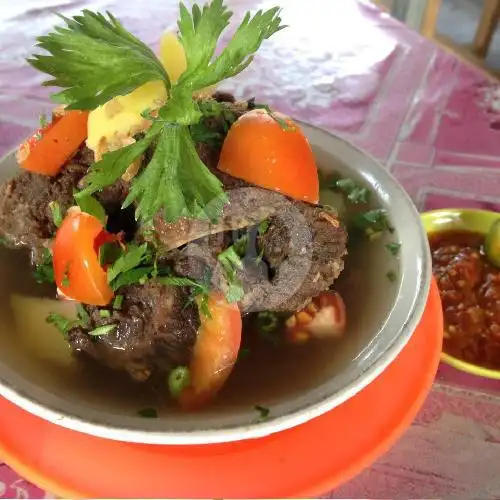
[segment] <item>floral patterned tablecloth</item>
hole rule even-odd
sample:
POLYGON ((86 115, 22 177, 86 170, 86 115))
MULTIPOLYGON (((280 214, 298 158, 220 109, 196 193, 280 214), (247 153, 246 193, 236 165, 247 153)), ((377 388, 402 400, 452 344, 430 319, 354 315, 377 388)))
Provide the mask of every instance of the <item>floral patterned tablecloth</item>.
MULTIPOLYGON (((338 134, 375 156, 399 179, 421 210, 454 206, 500 209, 500 87, 482 74, 382 13, 366 1, 346 0, 282 0, 284 22, 290 26, 265 44, 253 66, 227 85, 228 89, 245 96, 255 96, 284 112, 338 134)), ((390 452, 352 481, 325 495, 330 498, 432 498, 500 499, 500 381, 483 381, 442 366, 433 389, 412 427, 390 452)), ((173 0, 18 0, 14 2, 2 1, 0 7, 0 156, 11 149, 33 129, 41 112, 49 110, 48 91, 38 85, 43 78, 23 61, 32 50, 35 36, 48 31, 55 22, 54 10, 70 16, 83 8, 112 11, 130 30, 156 47, 161 30, 174 27, 178 3, 173 0)), ((33 498, 51 495, 19 477, 5 464, 0 464, 0 498, 33 498)), ((248 9, 274 4, 277 0, 225 0, 238 15, 248 9)))

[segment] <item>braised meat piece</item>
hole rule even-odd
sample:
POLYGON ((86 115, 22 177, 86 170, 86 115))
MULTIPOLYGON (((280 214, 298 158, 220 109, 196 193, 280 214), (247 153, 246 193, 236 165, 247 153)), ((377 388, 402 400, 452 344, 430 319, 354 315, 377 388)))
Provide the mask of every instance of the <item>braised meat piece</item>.
POLYGON ((100 363, 113 369, 125 371, 135 380, 144 381, 154 373, 166 373, 175 367, 188 364, 195 341, 199 323, 199 315, 196 305, 188 303, 188 291, 182 288, 165 286, 150 282, 143 285, 133 285, 121 288, 117 293, 123 296, 123 301, 119 310, 108 309, 110 316, 104 318, 101 312, 103 308, 85 306, 90 318, 89 328, 76 327, 69 331, 68 340, 73 350, 89 356, 100 363), (88 332, 107 324, 117 324, 115 330, 105 335, 93 336, 88 332))
MULTIPOLYGON (((53 177, 23 171, 14 178, 0 186, 0 236, 4 238, 14 246, 22 246, 32 249, 35 260, 40 250, 48 244, 48 240, 54 236, 56 229, 49 206, 50 202, 55 201, 59 204, 63 213, 71 206, 75 204, 73 192, 93 161, 93 154, 87 147, 83 146, 80 150, 62 170, 59 174, 53 177)), ((126 184, 120 181, 96 194, 96 198, 108 209, 112 210, 122 202, 126 195, 126 184)))

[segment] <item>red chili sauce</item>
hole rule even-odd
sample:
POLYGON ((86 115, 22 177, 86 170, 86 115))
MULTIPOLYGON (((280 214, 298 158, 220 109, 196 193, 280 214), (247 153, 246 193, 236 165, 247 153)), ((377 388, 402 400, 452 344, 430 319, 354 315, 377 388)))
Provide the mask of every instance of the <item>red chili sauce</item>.
POLYGON ((491 368, 500 368, 500 270, 489 263, 482 250, 484 234, 466 231, 448 231, 431 234, 429 238, 432 253, 433 269, 439 288, 443 307, 445 327, 444 336, 444 350, 451 355, 469 362, 491 368))

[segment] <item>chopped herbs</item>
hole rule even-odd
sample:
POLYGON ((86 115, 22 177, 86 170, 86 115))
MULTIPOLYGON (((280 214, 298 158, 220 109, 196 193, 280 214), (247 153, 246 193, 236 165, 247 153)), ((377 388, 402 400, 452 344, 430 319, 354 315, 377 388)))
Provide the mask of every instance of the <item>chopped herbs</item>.
POLYGON ((395 256, 398 255, 401 245, 400 243, 390 243, 385 245, 386 249, 393 255, 395 256))
POLYGON ((34 275, 35 279, 38 284, 49 283, 51 284, 55 282, 54 275, 52 260, 52 256, 51 252, 48 248, 44 248, 42 255, 42 261, 38 264, 35 267, 34 275))
POLYGON ((261 237, 262 236, 267 232, 269 228, 269 224, 270 224, 268 220, 264 220, 262 221, 261 221, 258 227, 258 233, 261 237))
POLYGON ((397 276, 395 272, 393 271, 388 271, 386 274, 387 279, 391 282, 395 282, 397 280, 397 276))
MULTIPOLYGON (((108 269, 108 281, 115 290, 120 286, 117 286, 116 278, 120 275, 125 275, 132 271, 136 271, 136 268, 142 264, 149 256, 147 243, 141 244, 143 245, 130 244, 125 252, 122 253, 108 269)), ((140 279, 135 276, 134 279, 140 279)), ((122 280, 123 281, 129 281, 131 280, 122 280)), ((119 285, 123 287, 123 284, 119 285)), ((129 282, 125 284, 130 284, 129 282)))
POLYGON ((8 240, 6 238, 2 237, 0 237, 0 246, 2 246, 7 247, 9 244, 8 240))
POLYGON ((346 195, 349 201, 354 204, 365 204, 369 202, 371 192, 366 188, 360 185, 352 179, 348 178, 342 178, 334 181, 330 185, 335 189, 337 189, 346 195))
POLYGON ((99 312, 100 317, 105 318, 110 318, 111 316, 111 312, 109 310, 105 309, 100 309, 99 312))
POLYGON ((281 322, 278 314, 270 311, 262 311, 257 314, 257 320, 256 322, 259 334, 262 339, 267 341, 275 345, 279 344, 280 340, 279 336, 277 335, 279 327, 281 322))
POLYGON ((355 216, 352 221, 354 229, 362 230, 365 234, 367 236, 371 238, 385 231, 394 232, 394 230, 390 224, 386 209, 374 209, 367 212, 362 213, 355 216))
POLYGON ((76 307, 77 313, 80 320, 83 326, 90 326, 90 317, 85 308, 83 304, 79 303, 78 303, 76 307))
POLYGON ((201 282, 196 281, 189 278, 170 276, 158 277, 157 282, 164 285, 175 286, 186 286, 192 288, 192 294, 186 305, 187 306, 196 299, 200 313, 211 319, 211 314, 208 305, 209 284, 211 278, 208 274, 201 282))
POLYGON ((84 212, 93 216, 99 220, 103 225, 106 223, 106 213, 103 207, 98 200, 93 197, 89 195, 79 195, 74 197, 80 209, 84 212))
POLYGON ((265 421, 269 418, 270 410, 267 408, 259 405, 255 405, 255 409, 259 414, 258 421, 261 422, 265 421))
POLYGON ((120 310, 122 306, 123 300, 123 295, 116 295, 113 302, 113 309, 118 310, 120 310))
POLYGON ((170 392, 173 398, 178 398, 182 392, 184 388, 188 386, 190 382, 190 372, 188 368, 184 366, 180 366, 171 371, 168 378, 168 384, 170 392))
POLYGON ((247 233, 236 240, 233 244, 234 251, 236 252, 238 256, 243 258, 245 255, 247 250, 249 239, 248 233, 247 233))
POLYGON ((243 286, 237 275, 237 271, 243 268, 243 264, 240 257, 235 250, 234 246, 230 246, 218 255, 218 260, 222 267, 224 276, 227 282, 227 289, 225 293, 226 299, 230 303, 240 301, 244 294, 243 286))
POLYGON ((51 212, 52 218, 54 223, 56 227, 60 227, 60 224, 61 226, 63 220, 63 216, 60 205, 57 201, 51 201, 48 205, 51 212))
POLYGON ((74 327, 80 325, 80 322, 77 320, 68 318, 61 314, 54 312, 50 312, 46 319, 46 322, 56 327, 63 335, 63 336, 67 336, 68 332, 74 327))
POLYGON ((145 418, 158 418, 158 413, 156 409, 152 408, 143 408, 145 409, 138 410, 138 415, 145 418))
POLYGON ((110 324, 106 325, 103 325, 92 330, 87 333, 91 336, 100 336, 107 335, 111 333, 117 328, 117 324, 110 324))

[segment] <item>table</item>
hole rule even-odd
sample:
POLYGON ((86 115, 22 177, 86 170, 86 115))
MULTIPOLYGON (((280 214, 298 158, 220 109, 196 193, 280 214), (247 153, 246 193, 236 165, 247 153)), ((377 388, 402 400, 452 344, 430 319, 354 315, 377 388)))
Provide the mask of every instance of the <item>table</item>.
MULTIPOLYGON (((375 156, 400 180, 420 209, 461 206, 500 210, 500 86, 475 69, 435 46, 365 1, 341 0, 282 0, 284 22, 290 26, 265 44, 252 67, 224 87, 240 95, 253 96, 284 112, 338 134, 375 156)), ((325 494, 324 498, 476 498, 484 500, 500 498, 500 381, 483 381, 442 366, 433 389, 412 427, 389 453, 351 482, 325 494)), ((174 28, 178 2, 165 0, 122 2, 115 0, 44 0, 42 8, 38 0, 18 0, 0 8, 0 156, 14 147, 37 125, 39 113, 49 111, 48 90, 38 86, 43 78, 23 61, 32 51, 34 36, 50 30, 56 19, 51 13, 54 9, 70 16, 85 7, 97 10, 111 10, 132 32, 155 47, 161 30, 174 28)), ((0 497, 33 498, 52 495, 26 482, 4 464, 0 464, 0 497)), ((275 0, 225 0, 238 15, 247 9, 274 5, 275 0)))

